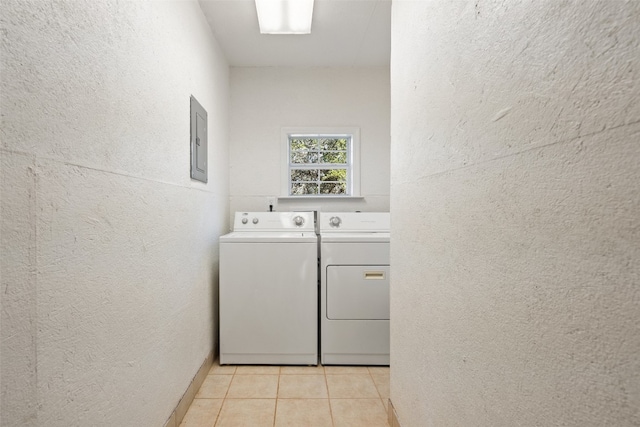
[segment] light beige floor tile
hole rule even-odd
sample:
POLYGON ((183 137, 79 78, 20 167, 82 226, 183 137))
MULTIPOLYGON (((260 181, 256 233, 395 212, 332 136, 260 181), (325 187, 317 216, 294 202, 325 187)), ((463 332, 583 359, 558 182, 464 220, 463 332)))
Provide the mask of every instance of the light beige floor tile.
POLYGON ((323 366, 319 364, 320 365, 314 366, 282 366, 280 370, 280 375, 324 375, 325 371, 323 366))
POLYGON ((238 365, 235 373, 238 375, 263 374, 273 374, 277 375, 280 371, 280 366, 272 366, 250 365, 238 365))
POLYGON ((377 390, 371 376, 367 373, 366 375, 362 374, 358 374, 326 375, 329 395, 330 398, 380 398, 377 390))
POLYGON ((331 410, 335 427, 388 427, 387 414, 380 399, 330 399, 331 410))
POLYGON ((305 426, 314 427, 332 427, 332 421, 329 403, 328 399, 278 399, 277 404, 275 424, 276 427, 301 427, 305 426))
POLYGON ((205 379, 198 392, 196 395, 196 398, 225 398, 228 389, 230 384, 233 377, 232 375, 208 375, 205 379))
POLYGON ((274 422, 276 399, 226 399, 219 414, 218 420, 215 426, 220 427, 272 427, 274 422))
POLYGON ((386 366, 369 366, 368 369, 371 374, 380 374, 384 373, 389 374, 390 370, 390 367, 386 366))
POLYGON ((324 366, 326 375, 333 374, 360 374, 369 373, 367 366, 324 366))
POLYGON ((274 420, 276 426, 332 426, 332 420, 335 426, 364 426, 369 427, 388 426, 386 409, 383 402, 387 402, 389 397, 389 367, 339 366, 281 366, 227 365, 221 366, 215 361, 180 427, 210 427, 218 419, 216 426, 273 426, 274 420), (226 393, 227 400, 222 400, 226 393))
POLYGON ((390 378, 388 373, 375 373, 371 374, 372 378, 379 393, 381 398, 385 401, 389 399, 390 395, 390 378))
POLYGON ((281 375, 279 379, 278 396, 280 398, 328 398, 325 376, 321 375, 281 375))
POLYGON ((256 398, 260 399, 267 398, 276 398, 278 386, 278 375, 235 375, 232 380, 227 394, 227 398, 242 398, 249 399, 256 398))
POLYGON ((223 399, 200 399, 196 398, 193 401, 179 427, 210 427, 214 426, 217 417, 223 403, 223 399))
POLYGON ((236 366, 232 365, 221 365, 219 364, 219 360, 216 360, 213 364, 209 371, 208 375, 221 374, 226 375, 230 375, 234 374, 236 370, 236 366))

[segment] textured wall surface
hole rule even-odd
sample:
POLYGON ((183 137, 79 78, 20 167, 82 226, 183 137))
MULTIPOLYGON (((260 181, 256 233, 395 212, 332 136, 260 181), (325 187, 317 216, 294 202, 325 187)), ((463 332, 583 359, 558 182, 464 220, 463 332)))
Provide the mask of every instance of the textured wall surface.
POLYGON ((393 2, 391 86, 391 210, 392 214, 391 397, 403 427, 446 426, 640 426, 640 140, 640 1, 405 1, 393 2))
POLYGON ((162 426, 203 361, 215 345, 217 282, 217 238, 228 224, 228 67, 196 1, 151 2, 106 0, 94 1, 31 1, 3 0, 1 20, 2 43, 1 222, 1 391, 0 426, 162 426), (209 184, 190 180, 189 95, 194 95, 209 113, 209 184))
POLYGON ((267 210, 269 196, 281 196, 281 127, 359 127, 361 146, 361 193, 365 200, 325 201, 321 203, 310 201, 278 201, 277 210, 303 209, 383 211, 389 210, 389 157, 390 127, 389 70, 385 67, 359 68, 235 68, 231 68, 230 147, 231 212, 239 210, 267 210))

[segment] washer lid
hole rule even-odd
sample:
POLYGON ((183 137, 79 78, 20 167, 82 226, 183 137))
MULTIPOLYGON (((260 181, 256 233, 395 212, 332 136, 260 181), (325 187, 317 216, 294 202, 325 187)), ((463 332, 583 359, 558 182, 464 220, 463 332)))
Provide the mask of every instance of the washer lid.
POLYGON ((310 242, 317 243, 317 238, 315 232, 310 232, 306 231, 302 232, 274 232, 252 231, 235 231, 220 237, 220 242, 223 243, 303 243, 310 242))
POLYGON ((355 233, 343 232, 322 232, 320 238, 322 243, 390 243, 390 232, 359 232, 355 233))

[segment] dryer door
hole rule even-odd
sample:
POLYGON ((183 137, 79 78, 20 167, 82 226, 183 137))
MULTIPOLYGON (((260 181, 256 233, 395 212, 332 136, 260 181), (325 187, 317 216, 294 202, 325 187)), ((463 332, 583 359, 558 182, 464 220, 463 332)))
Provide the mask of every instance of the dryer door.
POLYGON ((388 320, 390 311, 389 304, 389 265, 369 266, 333 266, 329 265, 326 272, 326 308, 327 318, 333 320, 388 320))

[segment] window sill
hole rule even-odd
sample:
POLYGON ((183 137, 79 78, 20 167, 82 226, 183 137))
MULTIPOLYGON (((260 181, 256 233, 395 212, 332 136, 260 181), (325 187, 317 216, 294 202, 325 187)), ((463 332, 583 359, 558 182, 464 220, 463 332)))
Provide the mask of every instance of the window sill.
POLYGON ((362 200, 365 198, 362 196, 280 196, 276 198, 279 200, 291 201, 294 200, 311 200, 315 201, 324 200, 333 200, 331 201, 340 200, 362 200))

